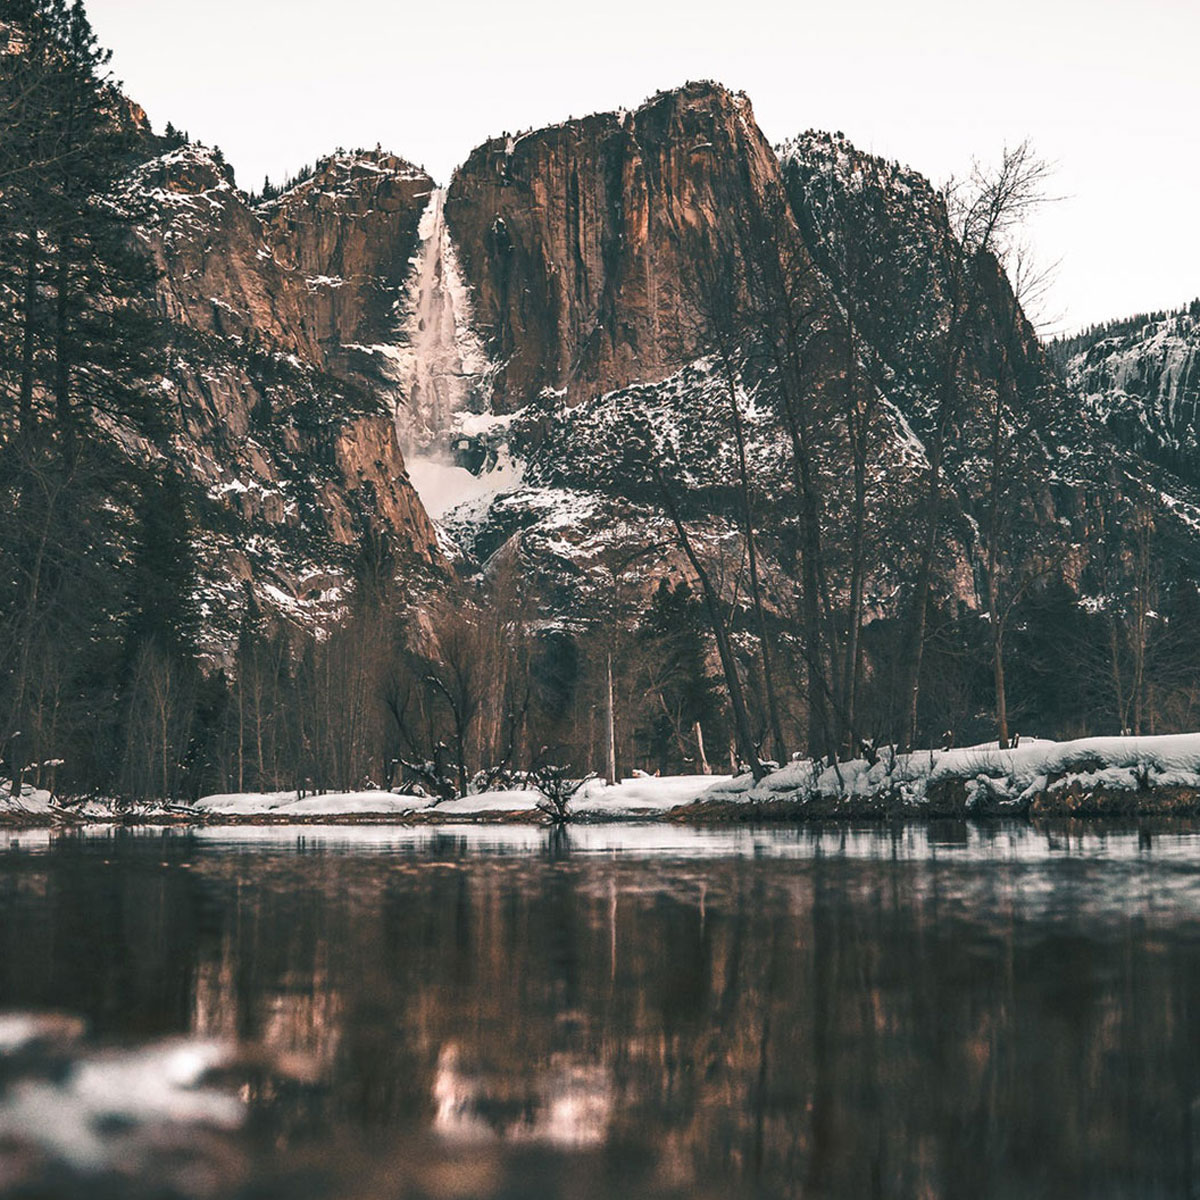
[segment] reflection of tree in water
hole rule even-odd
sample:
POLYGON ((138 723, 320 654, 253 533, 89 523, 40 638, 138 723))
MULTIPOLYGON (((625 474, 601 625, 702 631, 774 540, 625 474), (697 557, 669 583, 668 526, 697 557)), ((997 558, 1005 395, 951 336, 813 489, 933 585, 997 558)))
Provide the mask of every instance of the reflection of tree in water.
POLYGON ((374 1130, 392 1137, 438 1129, 454 1144, 496 1140, 558 1149, 604 1143, 675 1187, 716 1187, 716 1194, 940 1196, 1180 1190, 1189 1161, 1186 1118, 1200 1061, 1200 1032, 1187 1017, 1200 974, 1191 918, 1130 918, 1117 900, 1091 905, 1102 864, 1059 859, 1053 868, 959 862, 947 842, 936 865, 899 856, 862 862, 830 855, 807 860, 639 861, 569 852, 569 841, 539 858, 472 857, 451 842, 430 855, 217 854, 166 841, 69 846, 44 857, 12 858, 0 876, 0 1007, 70 1007, 93 1019, 100 1033, 141 1037, 190 1029, 228 1033, 315 1061, 321 1087, 273 1097, 290 1134, 374 1130))
POLYGON ((547 857, 553 861, 563 860, 570 856, 571 844, 569 831, 565 824, 554 824, 547 830, 547 857))

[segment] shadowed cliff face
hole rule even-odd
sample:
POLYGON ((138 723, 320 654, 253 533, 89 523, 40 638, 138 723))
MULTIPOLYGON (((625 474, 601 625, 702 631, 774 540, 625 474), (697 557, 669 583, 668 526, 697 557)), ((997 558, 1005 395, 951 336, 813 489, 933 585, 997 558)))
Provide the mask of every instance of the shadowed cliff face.
MULTIPOLYGON (((949 325, 953 291, 952 270, 961 250, 943 194, 918 172, 860 151, 842 136, 809 131, 779 147, 782 177, 804 244, 873 355, 886 366, 889 396, 920 431, 946 372, 936 334, 949 325)), ((995 386, 998 344, 1004 344, 1025 392, 1032 394, 1052 379, 1035 331, 1023 312, 1001 265, 990 255, 978 266, 983 299, 974 318, 975 328, 963 365, 963 376, 979 385, 995 386)))
POLYGON ((313 176, 259 210, 267 226, 267 236, 276 259, 302 277, 307 325, 330 371, 372 383, 380 382, 379 363, 371 351, 397 322, 394 307, 410 271, 420 219, 435 185, 429 175, 394 155, 379 153, 336 156, 321 163, 313 176))
POLYGON ((736 277, 769 195, 782 193, 777 159, 755 124, 749 100, 701 82, 659 95, 637 110, 593 116, 515 138, 496 138, 477 149, 456 173, 447 195, 446 216, 475 296, 476 319, 498 365, 493 402, 502 412, 517 409, 546 389, 565 392, 568 403, 636 382, 654 382, 696 357, 703 332, 714 252, 728 259, 736 277))

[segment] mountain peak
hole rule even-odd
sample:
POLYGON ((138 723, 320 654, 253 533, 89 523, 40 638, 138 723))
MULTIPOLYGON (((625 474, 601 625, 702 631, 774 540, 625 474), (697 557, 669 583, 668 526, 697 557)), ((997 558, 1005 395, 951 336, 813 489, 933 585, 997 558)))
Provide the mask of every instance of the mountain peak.
POLYGON ((384 183, 420 184, 430 191, 435 183, 424 170, 405 159, 377 147, 373 150, 339 150, 318 160, 314 166, 306 168, 286 184, 283 192, 263 202, 264 209, 283 207, 320 195, 345 198, 359 195, 364 189, 371 190, 384 183))

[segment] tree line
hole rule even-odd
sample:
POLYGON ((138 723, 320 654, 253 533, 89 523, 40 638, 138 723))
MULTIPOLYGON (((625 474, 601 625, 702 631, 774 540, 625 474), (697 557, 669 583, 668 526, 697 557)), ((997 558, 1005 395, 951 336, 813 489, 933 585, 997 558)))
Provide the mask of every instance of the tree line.
POLYGON ((134 770, 142 717, 153 689, 151 664, 156 660, 189 660, 188 590, 175 591, 189 564, 183 486, 155 448, 165 445, 169 424, 159 387, 167 337, 149 299, 155 279, 129 232, 135 211, 121 194, 121 182, 144 134, 109 74, 109 54, 100 48, 81 4, 57 0, 8 0, 0 33, 0 382, 6 401, 0 421, 0 756, 14 787, 29 773, 52 780, 64 764, 72 778, 116 781, 134 770))

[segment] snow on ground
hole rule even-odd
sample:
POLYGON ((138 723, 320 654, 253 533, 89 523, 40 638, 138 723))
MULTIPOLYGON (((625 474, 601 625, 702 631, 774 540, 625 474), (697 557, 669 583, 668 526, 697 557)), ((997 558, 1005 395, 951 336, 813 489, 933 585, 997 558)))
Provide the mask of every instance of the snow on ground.
POLYGON ((587 784, 576 799, 574 809, 579 812, 603 814, 618 811, 633 813, 663 812, 692 802, 713 785, 730 782, 731 776, 688 775, 684 776, 649 777, 641 776, 626 780, 610 788, 600 780, 594 780, 587 784))
MULTIPOLYGON (((0 779, 0 815, 30 816, 37 818, 43 818, 62 811, 62 806, 57 806, 53 794, 47 790, 25 785, 21 788, 19 797, 12 796, 10 781, 0 779)), ((82 818, 107 818, 113 814, 115 806, 111 800, 96 798, 70 804, 71 815, 82 818)), ((163 811, 159 805, 139 805, 130 807, 130 814, 151 814, 163 811)))
MULTIPOLYGON (((815 797, 857 799, 891 795, 917 810, 934 785, 961 780, 969 807, 984 798, 996 804, 1019 806, 1035 794, 1073 788, 1133 791, 1172 787, 1200 790, 1200 733, 1144 738, 1094 738, 1063 742, 1027 738, 1015 749, 1000 750, 995 743, 963 748, 895 754, 885 749, 874 764, 862 759, 830 766, 801 759, 773 772, 755 786, 751 775, 717 776, 635 777, 608 788, 601 780, 590 781, 575 798, 571 811, 588 819, 652 817, 695 802, 769 803, 801 801, 815 797)), ((216 815, 357 815, 428 811, 459 817, 499 814, 535 814, 540 795, 528 790, 487 792, 433 805, 425 799, 375 792, 325 795, 296 800, 295 793, 212 797, 200 801, 199 809, 216 815)))
MULTIPOLYGON (((207 814, 230 816, 328 816, 332 818, 347 816, 405 814, 425 810, 453 816, 520 813, 534 816, 541 797, 536 791, 522 789, 481 793, 433 805, 428 798, 378 791, 316 795, 298 799, 295 792, 216 795, 200 800, 196 809, 207 814)), ((592 780, 578 793, 572 806, 574 812, 591 817, 614 816, 624 817, 656 815, 696 800, 711 784, 728 782, 729 776, 634 777, 609 787, 599 780, 592 780)))
MULTIPOLYGON (((751 776, 638 776, 609 787, 599 780, 589 781, 572 801, 572 813, 587 820, 652 818, 693 803, 747 803, 796 802, 815 798, 840 799, 891 798, 918 812, 934 786, 960 782, 968 809, 985 800, 1001 809, 1023 810, 1032 796, 1070 790, 1138 793, 1174 787, 1200 793, 1200 733, 1140 738, 1092 738, 1061 742, 1027 738, 1015 749, 1000 750, 995 743, 965 748, 896 754, 885 748, 874 763, 862 759, 831 766, 806 760, 792 762, 755 784, 751 776)), ((457 818, 515 815, 538 821, 539 792, 523 789, 481 793, 446 802, 381 790, 298 796, 296 791, 213 795, 200 800, 191 811, 210 819, 296 818, 337 820, 346 818, 404 816, 427 812, 457 818)), ((18 802, 0 790, 0 813, 41 817, 58 811, 49 793, 25 787, 18 802)), ((115 815, 113 805, 97 800, 69 808, 73 817, 106 819, 115 815)), ((166 810, 144 805, 128 815, 151 821, 166 810)))
POLYGON ((851 798, 895 794, 906 801, 919 805, 932 785, 958 780, 965 782, 969 806, 985 797, 1003 803, 1019 804, 1035 793, 1063 790, 1073 787, 1134 791, 1172 786, 1200 790, 1200 733, 1139 738, 1125 737, 1091 738, 1062 742, 1037 739, 1023 740, 1016 749, 1000 750, 995 743, 959 749, 930 750, 895 756, 885 749, 875 764, 860 759, 830 767, 806 761, 793 762, 755 785, 748 774, 715 786, 704 800, 756 802, 799 799, 815 796, 851 798))
POLYGON ((429 799, 379 790, 299 796, 295 790, 284 792, 230 794, 214 795, 201 799, 195 807, 201 812, 216 815, 239 816, 261 815, 324 816, 334 817, 388 814, 406 814, 428 806, 429 799))

